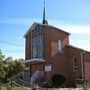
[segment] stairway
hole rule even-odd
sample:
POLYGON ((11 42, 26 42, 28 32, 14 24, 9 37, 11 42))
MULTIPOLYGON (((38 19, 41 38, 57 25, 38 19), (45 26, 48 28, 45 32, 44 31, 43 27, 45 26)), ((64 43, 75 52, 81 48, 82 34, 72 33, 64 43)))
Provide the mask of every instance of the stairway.
POLYGON ((29 87, 34 83, 40 86, 41 84, 42 86, 44 82, 45 84, 44 79, 44 72, 42 71, 38 71, 38 70, 32 75, 31 79, 31 83, 30 80, 30 76, 28 75, 30 75, 28 71, 24 71, 17 74, 10 78, 10 80, 12 81, 12 85, 13 84, 16 86, 22 86, 29 87))
POLYGON ((31 86, 30 79, 29 72, 25 70, 25 71, 19 73, 10 78, 10 79, 15 86, 21 86, 30 87, 31 86))
POLYGON ((44 72, 42 71, 38 71, 38 70, 32 75, 31 80, 31 84, 36 83, 34 84, 38 84, 44 81, 44 72))

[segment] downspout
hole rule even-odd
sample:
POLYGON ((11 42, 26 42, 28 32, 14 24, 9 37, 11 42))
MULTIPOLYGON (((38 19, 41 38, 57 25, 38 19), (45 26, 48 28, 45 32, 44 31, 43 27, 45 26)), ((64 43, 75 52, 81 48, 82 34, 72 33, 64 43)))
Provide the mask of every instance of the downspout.
POLYGON ((84 61, 83 54, 86 52, 84 51, 82 52, 81 53, 81 67, 82 75, 82 79, 84 79, 84 61))

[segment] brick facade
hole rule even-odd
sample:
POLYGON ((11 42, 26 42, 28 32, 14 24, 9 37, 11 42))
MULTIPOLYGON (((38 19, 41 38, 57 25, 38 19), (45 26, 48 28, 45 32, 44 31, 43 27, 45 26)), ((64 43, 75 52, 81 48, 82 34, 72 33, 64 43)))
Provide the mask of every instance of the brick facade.
POLYGON ((44 58, 45 62, 34 62, 32 63, 28 62, 28 63, 30 70, 30 75, 32 76, 33 73, 31 73, 36 71, 34 70, 40 70, 44 71, 44 77, 47 82, 48 80, 48 83, 51 83, 51 77, 56 74, 60 74, 66 77, 66 84, 64 84, 70 86, 70 82, 71 82, 77 79, 77 78, 81 78, 82 76, 82 65, 83 67, 83 73, 85 78, 88 79, 90 78, 90 52, 84 51, 86 52, 82 54, 82 61, 81 60, 81 53, 85 50, 79 49, 81 48, 74 47, 70 45, 69 44, 69 33, 66 32, 62 30, 55 27, 49 25, 45 25, 37 23, 34 23, 31 27, 29 31, 25 34, 26 42, 25 57, 26 61, 33 59, 31 57, 32 52, 31 54, 31 52, 32 48, 31 50, 31 30, 32 30, 37 26, 39 25, 43 30, 44 28, 44 58), (62 44, 61 42, 62 47, 62 51, 61 53, 58 49, 57 43, 58 45, 58 40, 61 40, 62 44), (79 69, 75 70, 74 69, 74 65, 73 67, 74 59, 76 57, 78 66, 77 68, 79 69), (46 65, 51 65, 51 71, 49 72, 45 72, 45 66, 48 66, 46 65), (83 66, 81 62, 84 61, 83 62, 83 66))

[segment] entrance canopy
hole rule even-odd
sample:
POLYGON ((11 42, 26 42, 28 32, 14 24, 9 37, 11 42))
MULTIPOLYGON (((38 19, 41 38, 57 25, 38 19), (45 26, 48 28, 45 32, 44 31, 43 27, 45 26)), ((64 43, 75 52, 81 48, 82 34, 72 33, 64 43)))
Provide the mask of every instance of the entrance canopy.
POLYGON ((46 61, 44 59, 34 58, 35 59, 25 60, 25 63, 31 64, 42 63, 46 61))

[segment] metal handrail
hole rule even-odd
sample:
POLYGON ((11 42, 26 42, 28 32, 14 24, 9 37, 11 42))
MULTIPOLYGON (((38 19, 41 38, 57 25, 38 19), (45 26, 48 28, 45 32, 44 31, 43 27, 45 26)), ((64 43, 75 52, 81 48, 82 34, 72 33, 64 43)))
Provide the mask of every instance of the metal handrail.
POLYGON ((21 81, 27 84, 31 85, 31 83, 29 83, 21 79, 18 79, 21 81))

